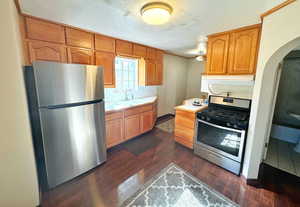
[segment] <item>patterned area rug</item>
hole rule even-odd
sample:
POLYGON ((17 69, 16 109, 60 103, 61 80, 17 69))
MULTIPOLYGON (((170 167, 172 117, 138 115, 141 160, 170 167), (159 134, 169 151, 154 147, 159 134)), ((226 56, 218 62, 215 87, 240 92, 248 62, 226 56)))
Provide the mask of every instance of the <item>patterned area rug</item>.
POLYGON ((174 132, 175 123, 175 119, 173 119, 175 118, 171 119, 160 124, 156 125, 156 127, 162 130, 167 132, 172 133, 174 132))
POLYGON ((157 175, 148 182, 131 197, 127 200, 120 206, 125 207, 191 207, 239 207, 239 205, 230 200, 221 194, 217 192, 196 178, 189 174, 173 163, 172 162, 169 166, 164 169, 157 175))

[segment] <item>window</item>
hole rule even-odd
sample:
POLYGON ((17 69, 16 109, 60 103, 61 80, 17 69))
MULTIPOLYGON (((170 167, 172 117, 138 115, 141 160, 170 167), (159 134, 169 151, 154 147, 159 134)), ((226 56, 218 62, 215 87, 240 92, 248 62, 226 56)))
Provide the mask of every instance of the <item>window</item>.
POLYGON ((116 57, 115 63, 116 81, 116 89, 123 91, 132 90, 133 90, 137 89, 138 85, 138 60, 136 59, 130 58, 116 57))

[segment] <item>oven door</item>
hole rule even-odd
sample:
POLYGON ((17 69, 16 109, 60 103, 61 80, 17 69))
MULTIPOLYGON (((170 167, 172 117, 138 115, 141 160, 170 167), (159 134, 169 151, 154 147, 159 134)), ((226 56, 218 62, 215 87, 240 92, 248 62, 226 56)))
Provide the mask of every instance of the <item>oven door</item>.
POLYGON ((216 125, 202 120, 198 120, 196 128, 196 143, 194 144, 199 144, 208 149, 212 151, 227 157, 236 161, 241 162, 242 158, 243 149, 245 138, 245 130, 239 130, 225 127, 216 125))

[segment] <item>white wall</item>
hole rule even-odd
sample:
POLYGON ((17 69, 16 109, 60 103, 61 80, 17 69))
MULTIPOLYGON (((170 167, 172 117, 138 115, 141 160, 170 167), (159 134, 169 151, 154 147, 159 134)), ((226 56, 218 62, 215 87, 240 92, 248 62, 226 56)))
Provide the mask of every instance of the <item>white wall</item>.
POLYGON ((182 58, 177 56, 168 55, 164 55, 164 64, 163 85, 159 87, 158 92, 159 101, 158 102, 158 117, 170 113, 174 114, 174 107, 181 104, 184 100, 186 96, 187 67, 188 61, 186 58, 182 58))
POLYGON ((188 71, 187 77, 186 96, 187 100, 189 98, 192 98, 199 97, 201 93, 201 73, 205 72, 204 71, 204 62, 200 62, 195 60, 195 58, 192 58, 188 60, 188 63, 187 68, 188 66, 187 73, 188 71))
POLYGON ((7 207, 33 207, 39 205, 39 199, 37 177, 31 135, 25 92, 22 70, 22 62, 20 46, 20 39, 17 21, 18 18, 16 9, 12 0, 0 0, 0 16, 1 34, 0 43, 1 47, 0 54, 1 59, 0 82, 0 91, 1 97, 0 108, 1 112, 0 121, 0 161, 1 165, 0 174, 0 206, 7 207))
POLYGON ((261 40, 257 67, 256 78, 253 95, 253 99, 249 127, 247 142, 247 146, 245 156, 243 174, 246 178, 257 178, 260 164, 262 160, 264 152, 264 146, 265 140, 269 137, 268 130, 271 123, 269 119, 273 113, 272 109, 275 80, 277 68, 280 61, 293 49, 300 44, 300 29, 299 22, 300 2, 297 1, 266 17, 263 23, 261 40))

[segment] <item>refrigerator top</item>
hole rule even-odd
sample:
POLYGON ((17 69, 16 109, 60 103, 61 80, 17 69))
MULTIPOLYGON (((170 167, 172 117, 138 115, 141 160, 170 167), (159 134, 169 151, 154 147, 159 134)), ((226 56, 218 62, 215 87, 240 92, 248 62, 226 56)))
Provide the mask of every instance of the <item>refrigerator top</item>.
POLYGON ((102 100, 104 97, 103 72, 102 67, 90 65, 71 64, 61 63, 42 61, 33 62, 33 66, 34 76, 39 107, 43 107, 60 105, 69 104, 79 103, 97 100, 102 100))

